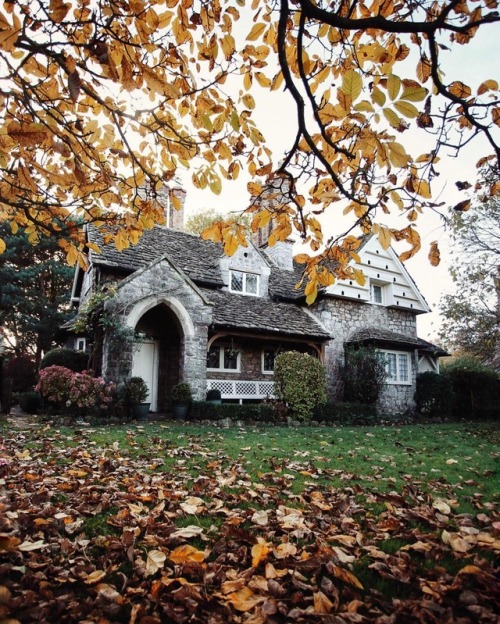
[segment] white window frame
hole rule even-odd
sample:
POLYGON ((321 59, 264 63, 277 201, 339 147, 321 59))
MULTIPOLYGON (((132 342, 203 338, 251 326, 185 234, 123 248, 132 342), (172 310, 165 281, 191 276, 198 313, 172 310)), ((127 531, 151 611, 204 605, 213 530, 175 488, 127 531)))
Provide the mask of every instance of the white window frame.
POLYGON ((86 350, 86 338, 84 337, 77 337, 75 341, 75 350, 85 352, 86 350))
MULTIPOLYGON (((261 352, 261 370, 263 374, 269 375, 273 375, 274 373, 274 365, 272 370, 269 370, 265 368, 265 353, 268 352, 273 352, 274 354, 274 358, 276 357, 277 353, 278 352, 274 349, 268 348, 263 348, 261 352)), ((273 366, 274 364, 274 359, 273 361, 273 366)))
POLYGON ((234 349, 230 346, 226 345, 216 345, 211 347, 211 349, 219 349, 219 367, 217 368, 207 367, 207 371, 221 372, 228 373, 241 373, 241 351, 234 349), (233 350, 237 352, 237 368, 224 368, 224 354, 226 349, 233 350))
POLYGON ((370 302, 375 305, 385 305, 386 299, 386 284, 380 282, 374 281, 370 281, 370 302), (375 301, 375 288, 380 288, 381 301, 375 301))
POLYGON ((229 291, 231 292, 248 296, 259 296, 260 288, 260 275, 256 273, 248 272, 243 271, 238 269, 229 269, 229 291), (241 274, 243 279, 242 282, 242 290, 237 290, 232 288, 232 276, 236 273, 241 274), (251 276, 256 278, 256 292, 249 292, 247 289, 247 276, 251 276))
POLYGON ((385 383, 391 385, 412 385, 412 356, 411 352, 390 350, 381 350, 379 351, 383 356, 387 374, 387 376, 385 383), (389 367, 388 356, 395 356, 396 372, 396 376, 393 380, 389 378, 389 367), (401 377, 403 368, 402 363, 403 357, 406 361, 406 367, 407 379, 402 379, 401 377))

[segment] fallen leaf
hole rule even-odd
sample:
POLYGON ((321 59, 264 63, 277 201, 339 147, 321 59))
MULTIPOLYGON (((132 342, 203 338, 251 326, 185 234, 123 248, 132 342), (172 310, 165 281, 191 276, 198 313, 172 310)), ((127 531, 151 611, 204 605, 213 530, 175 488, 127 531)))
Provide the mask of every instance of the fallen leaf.
POLYGON ((21 544, 18 547, 18 549, 24 552, 28 552, 42 549, 48 546, 48 544, 43 540, 39 540, 35 542, 25 541, 21 544))
POLYGON ((265 543, 258 543, 253 546, 251 551, 252 557, 252 567, 257 567, 261 561, 265 560, 270 551, 269 546, 265 543))
POLYGON ((319 591, 314 593, 313 597, 314 605, 314 609, 317 613, 322 614, 326 614, 331 612, 334 606, 334 604, 323 592, 319 591))
POLYGON ((88 575, 86 579, 85 578, 85 583, 91 585, 97 583, 101 580, 106 576, 106 572, 102 570, 95 570, 95 571, 88 575))
POLYGON ((206 558, 206 553, 197 549, 190 545, 182 545, 173 550, 169 555, 169 559, 175 563, 179 564, 183 564, 187 562, 192 561, 200 563, 206 558))
POLYGON ((155 549, 148 551, 146 561, 146 571, 148 575, 154 574, 163 567, 166 559, 166 555, 162 551, 155 549))

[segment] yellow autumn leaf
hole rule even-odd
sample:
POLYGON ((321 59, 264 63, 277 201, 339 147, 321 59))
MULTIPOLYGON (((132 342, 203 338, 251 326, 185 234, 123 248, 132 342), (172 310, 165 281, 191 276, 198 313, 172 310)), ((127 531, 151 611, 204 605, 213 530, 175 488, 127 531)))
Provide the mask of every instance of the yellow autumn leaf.
POLYGON ((304 290, 304 294, 306 295, 306 301, 308 305, 312 304, 316 300, 317 296, 317 290, 318 284, 316 279, 310 279, 307 284, 304 290))
POLYGON ((426 88, 419 86, 415 86, 404 86, 402 94, 400 99, 408 101, 416 102, 424 100, 427 95, 428 91, 426 88))
POLYGON ((354 70, 349 70, 343 77, 341 89, 344 94, 349 97, 352 101, 356 100, 361 93, 363 85, 362 79, 359 73, 354 70))
POLYGON ((77 249, 73 246, 70 246, 66 256, 66 260, 69 265, 72 266, 77 262, 78 258, 78 253, 77 249))
POLYGON ((377 87, 374 87, 371 96, 373 101, 380 106, 384 106, 386 99, 384 92, 377 87))
POLYGON ((246 39, 248 40, 246 41, 254 41, 260 38, 264 32, 266 28, 267 25, 264 23, 256 23, 252 28, 246 39))
POLYGON ((374 112, 374 110, 373 106, 370 102, 366 100, 363 100, 354 106, 354 110, 358 112, 374 112))
POLYGON ((0 254, 4 252, 6 248, 6 244, 4 240, 1 237, 0 240, 0 254))
POLYGON ((357 269, 353 267, 353 275, 356 282, 358 284, 361 286, 364 286, 366 282, 366 277, 363 272, 362 270, 357 269))
POLYGON ((395 109, 404 116, 408 118, 414 118, 418 116, 419 112, 417 108, 414 105, 407 101, 400 100, 394 103, 395 109))
POLYGON ((335 605, 322 591, 318 591, 313 593, 314 612, 321 614, 327 614, 331 612, 335 605))
POLYGON ((255 77, 257 81, 261 87, 267 88, 271 87, 271 80, 262 72, 255 72, 255 77))
POLYGON ((391 244, 392 236, 390 231, 387 227, 380 226, 378 234, 378 239, 383 249, 387 249, 389 248, 391 244))
POLYGON ((431 192, 429 183, 426 180, 420 179, 415 181, 414 182, 415 192, 422 197, 429 199, 431 198, 431 192))
POLYGON ((252 567, 256 568, 260 562, 266 559, 270 551, 270 549, 268 545, 264 543, 258 543, 254 544, 251 550, 252 560, 252 567))
POLYGON ((258 196, 263 190, 263 185, 257 182, 249 182, 247 186, 247 189, 249 193, 253 196, 258 196))
POLYGON ((228 233, 223 233, 223 239, 224 253, 229 256, 232 256, 237 250, 239 246, 239 241, 237 236, 231 231, 227 232, 228 233))
POLYGON ((188 545, 182 545, 174 549, 168 556, 170 560, 177 564, 183 564, 189 562, 194 562, 201 563, 207 557, 206 552, 199 550, 192 546, 187 544, 188 545))
POLYGON ((266 599, 264 596, 257 595, 248 587, 244 587, 238 591, 229 594, 225 597, 233 606, 237 610, 243 612, 249 611, 266 599))
POLYGON ((481 83, 477 90, 478 95, 484 94, 485 92, 498 90, 499 86, 498 82, 496 80, 490 79, 481 83))
POLYGON ((397 128, 401 125, 401 120, 399 116, 390 108, 384 108, 383 111, 384 116, 393 128, 397 128))
POLYGON ((201 233, 201 238, 205 240, 211 240, 214 242, 221 242, 222 238, 222 234, 220 224, 216 223, 204 229, 201 233))
POLYGON ((389 142, 387 145, 389 159, 392 165, 396 167, 403 168, 407 166, 411 159, 404 149, 403 145, 397 142, 389 142))
POLYGON ((106 572, 103 570, 96 570, 91 573, 85 578, 85 584, 92 585, 97 583, 101 580, 106 576, 106 572))
POLYGON ((387 90, 389 98, 393 101, 398 97, 401 87, 401 79, 396 75, 391 73, 387 79, 387 90))

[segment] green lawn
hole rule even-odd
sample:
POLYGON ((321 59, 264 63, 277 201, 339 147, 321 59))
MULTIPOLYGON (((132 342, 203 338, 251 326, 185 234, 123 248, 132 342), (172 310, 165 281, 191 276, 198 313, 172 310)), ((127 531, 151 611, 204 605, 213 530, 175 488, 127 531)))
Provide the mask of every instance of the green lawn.
MULTIPOLYGON (((457 590, 472 591, 484 617, 494 608, 490 586, 498 549, 498 429, 492 425, 457 424, 385 427, 307 428, 250 427, 222 429, 164 422, 139 425, 67 428, 44 425, 28 430, 0 430, 2 452, 10 461, 3 483, 5 507, 11 515, 10 530, 0 534, 0 565, 11 566, 11 571, 47 566, 59 571, 54 598, 77 589, 88 599, 87 617, 95 617, 97 578, 116 591, 125 583, 119 610, 124 622, 133 611, 134 597, 158 593, 156 604, 148 602, 144 614, 170 613, 172 598, 165 588, 204 584, 205 589, 196 601, 222 609, 226 622, 265 622, 275 607, 285 614, 279 622, 296 608, 298 621, 320 621, 325 613, 341 613, 357 600, 366 619, 399 609, 405 618, 414 613, 415 602, 427 609, 429 598, 458 617, 467 617, 469 605, 453 606, 457 590), (284 597, 296 595, 296 604, 284 597), (82 572, 74 565, 82 559, 82 572), (30 543, 41 544, 31 551, 30 543)), ((10 591, 21 593, 41 581, 15 573, 10 591)), ((188 600, 177 607, 185 614, 195 607, 188 600)), ((46 621, 57 622, 47 610, 46 621)), ((37 621, 28 614, 21 622, 37 621)))

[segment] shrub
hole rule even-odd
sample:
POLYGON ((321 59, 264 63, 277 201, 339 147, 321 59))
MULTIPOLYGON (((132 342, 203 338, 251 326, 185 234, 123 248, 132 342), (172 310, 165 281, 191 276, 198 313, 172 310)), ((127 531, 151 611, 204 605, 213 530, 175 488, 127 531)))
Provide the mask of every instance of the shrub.
POLYGON ((386 374, 385 365, 378 352, 372 347, 361 347, 357 348, 347 348, 345 354, 345 363, 342 369, 342 374, 344 382, 344 400, 351 403, 376 404, 377 401, 386 379, 386 374))
POLYGON ((324 366, 317 359, 308 354, 290 351, 279 354, 275 360, 274 380, 276 396, 287 404, 291 417, 300 421, 305 421, 311 418, 316 407, 326 401, 326 379, 324 366))
POLYGON ((429 371, 417 375, 415 396, 417 411, 422 416, 434 418, 448 418, 451 414, 454 396, 451 380, 449 377, 429 371))
POLYGON ((274 407, 268 403, 250 404, 219 404, 207 401, 194 402, 191 409, 191 417, 196 420, 207 420, 216 421, 230 418, 233 420, 240 420, 246 422, 274 422, 276 417, 274 407))
POLYGON ((145 381, 140 376, 134 376, 123 385, 123 397, 126 403, 131 404, 140 404, 146 401, 149 394, 149 390, 145 381))
POLYGON ((57 366, 64 367, 75 372, 82 372, 86 370, 88 366, 88 354, 81 351, 77 351, 65 348, 56 348, 46 353, 40 364, 40 370, 44 369, 51 366, 57 366))
POLYGON ((447 365, 443 366, 442 375, 450 380, 453 389, 454 397, 452 412, 452 417, 458 419, 487 419, 500 418, 500 407, 497 399, 500 394, 500 376, 496 371, 485 366, 470 357, 462 357, 447 365))
POLYGON ((377 423, 377 413, 376 406, 372 404, 345 402, 329 402, 320 406, 316 412, 315 416, 317 420, 330 424, 335 423, 341 425, 372 425, 377 423))
POLYGON ((29 392, 20 393, 19 398, 19 405, 23 411, 29 414, 36 414, 41 407, 41 397, 40 393, 32 391, 27 391, 29 392))
POLYGON ((171 392, 171 397, 173 402, 180 403, 191 403, 192 399, 192 394, 190 385, 186 382, 182 382, 173 386, 171 392))
POLYGON ((15 357, 10 357, 4 365, 3 374, 4 379, 12 379, 12 392, 24 392, 32 389, 37 380, 37 370, 33 358, 26 354, 15 357))
POLYGON ((221 399, 221 392, 220 390, 216 388, 212 388, 207 391, 206 400, 209 401, 220 401, 221 399))
POLYGON ((78 414, 85 413, 94 414, 108 409, 113 399, 114 384, 108 384, 101 378, 94 377, 87 371, 81 372, 74 372, 67 368, 59 366, 51 366, 41 370, 39 381, 35 389, 52 404, 66 413, 78 414))

